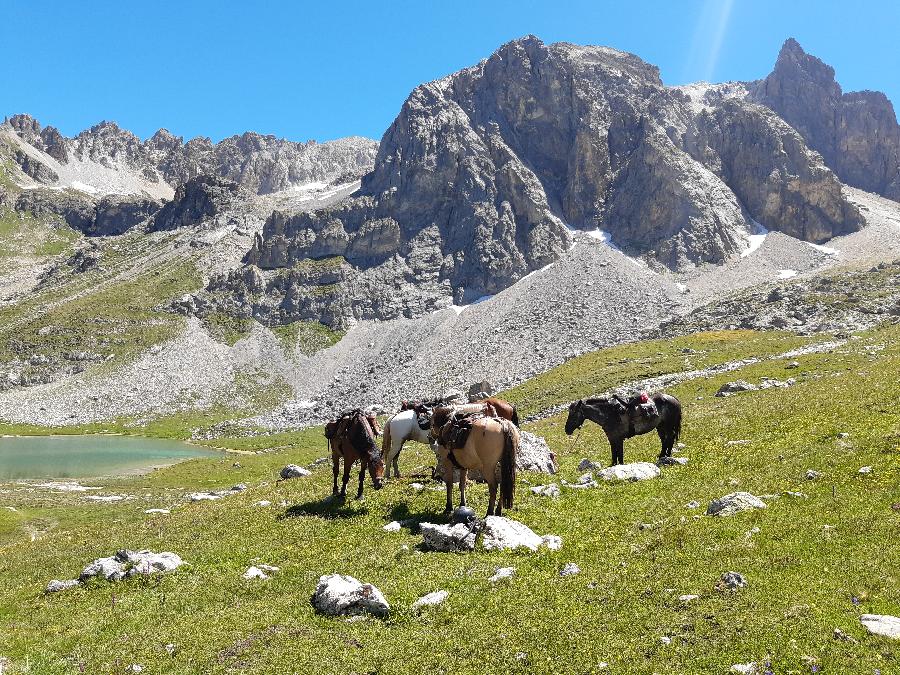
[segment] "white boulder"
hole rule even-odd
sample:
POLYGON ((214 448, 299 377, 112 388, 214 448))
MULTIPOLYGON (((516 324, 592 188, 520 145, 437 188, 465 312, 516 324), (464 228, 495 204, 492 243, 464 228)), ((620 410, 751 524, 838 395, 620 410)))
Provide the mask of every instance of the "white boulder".
POLYGON ((242 578, 249 580, 266 580, 270 578, 270 574, 275 573, 281 569, 277 567, 263 564, 255 566, 251 566, 243 573, 242 578))
POLYGON ((581 571, 580 567, 574 562, 568 562, 563 568, 560 572, 560 576, 570 576, 579 574, 581 571))
POLYGON ((660 476, 660 470, 658 466, 649 462, 638 462, 628 464, 611 466, 604 469, 598 473, 598 477, 607 481, 637 481, 655 478, 660 476))
POLYGON ((510 550, 520 548, 526 548, 533 552, 545 543, 543 539, 521 522, 498 516, 488 516, 485 520, 485 525, 482 543, 485 550, 510 550))
POLYGON ((374 586, 360 581, 348 575, 330 574, 321 576, 316 589, 311 599, 312 604, 316 611, 330 616, 347 615, 360 615, 366 613, 381 617, 387 616, 390 609, 388 602, 380 591, 374 586))
POLYGON ((754 509, 761 509, 766 508, 766 504, 758 497, 746 492, 735 492, 716 499, 712 500, 707 510, 707 515, 716 516, 731 516, 743 511, 754 509))
POLYGON ((554 475, 558 469, 555 455, 550 449, 544 438, 523 430, 519 431, 520 438, 516 460, 516 470, 540 472, 554 475))
POLYGON ((155 553, 148 550, 136 551, 120 550, 114 556, 96 559, 84 568, 80 576, 80 581, 99 576, 109 581, 119 581, 127 577, 138 575, 150 575, 156 573, 165 573, 173 571, 185 563, 177 554, 170 552, 155 553))
POLYGON ((865 614, 860 617, 861 622, 868 632, 872 634, 894 639, 900 639, 900 618, 889 615, 881 615, 865 614))
POLYGON ((401 527, 401 523, 397 521, 393 521, 383 526, 383 530, 387 532, 396 532, 400 531, 401 527))
POLYGON ((536 495, 550 497, 556 497, 560 496, 560 489, 557 483, 550 483, 552 484, 531 487, 530 491, 536 495))

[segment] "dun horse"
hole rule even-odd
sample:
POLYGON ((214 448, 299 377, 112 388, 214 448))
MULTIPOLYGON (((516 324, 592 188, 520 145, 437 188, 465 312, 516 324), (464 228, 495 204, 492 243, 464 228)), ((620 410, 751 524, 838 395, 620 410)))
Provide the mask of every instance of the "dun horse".
POLYGON ((432 422, 432 432, 438 439, 438 455, 443 461, 447 497, 445 512, 450 513, 453 508, 453 484, 454 468, 459 469, 460 506, 466 506, 465 490, 468 470, 479 469, 488 484, 489 500, 487 515, 501 515, 503 508, 512 508, 515 488, 516 458, 519 442, 518 428, 509 420, 492 417, 479 417, 473 420, 466 440, 462 447, 447 447, 448 440, 442 436, 442 431, 454 415, 454 408, 440 408, 435 411, 432 422), (499 503, 497 499, 498 486, 500 491, 499 503))
POLYGON ((612 465, 624 464, 624 439, 647 433, 655 428, 661 441, 660 458, 671 456, 671 452, 680 435, 682 414, 681 405, 677 398, 663 393, 655 393, 650 397, 657 409, 658 415, 633 417, 634 411, 624 410, 620 402, 608 397, 590 398, 576 401, 570 404, 565 429, 566 435, 571 435, 580 428, 586 419, 596 422, 604 431, 612 448, 612 465))
POLYGON ((367 415, 362 411, 357 409, 346 414, 336 421, 327 424, 325 433, 331 447, 334 480, 333 485, 333 494, 339 494, 343 500, 346 496, 346 490, 353 464, 358 458, 361 463, 357 500, 362 498, 366 469, 370 472, 373 485, 376 490, 382 489, 384 481, 384 462, 376 442, 376 437, 380 430, 374 415, 367 415), (339 493, 337 479, 341 457, 344 461, 344 468, 342 486, 339 493))

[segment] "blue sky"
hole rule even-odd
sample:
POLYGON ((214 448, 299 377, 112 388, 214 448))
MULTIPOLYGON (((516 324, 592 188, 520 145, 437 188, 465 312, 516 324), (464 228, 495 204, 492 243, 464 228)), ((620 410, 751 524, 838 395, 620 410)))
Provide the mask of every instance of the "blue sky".
POLYGON ((113 120, 145 139, 161 126, 187 138, 202 135, 217 139, 249 129, 297 140, 324 140, 354 134, 380 138, 412 87, 480 61, 505 42, 531 32, 544 40, 606 45, 629 51, 658 66, 667 85, 701 80, 757 79, 770 71, 783 40, 789 36, 834 67, 844 90, 881 89, 894 101, 900 101, 900 3, 874 0, 852 3, 829 0, 686 0, 613 2, 582 0, 548 2, 483 0, 368 2, 230 2, 226 0, 74 1, 0 0, 0 39, 6 58, 0 73, 0 115, 27 112, 71 135, 101 120, 113 120))

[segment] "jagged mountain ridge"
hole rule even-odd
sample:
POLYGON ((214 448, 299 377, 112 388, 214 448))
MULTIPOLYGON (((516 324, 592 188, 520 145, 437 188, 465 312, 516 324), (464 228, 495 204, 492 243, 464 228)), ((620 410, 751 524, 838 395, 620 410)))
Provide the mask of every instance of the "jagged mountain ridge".
MULTIPOLYGON (((114 123, 105 121, 83 131, 73 138, 66 138, 52 126, 42 127, 38 121, 27 115, 15 115, 4 120, 3 126, 32 147, 47 154, 61 164, 90 161, 108 168, 116 168, 138 174, 149 184, 167 183, 170 192, 193 177, 208 175, 229 180, 255 194, 267 194, 314 182, 331 182, 340 177, 358 178, 372 167, 376 147, 375 141, 360 137, 351 137, 320 143, 313 141, 299 143, 253 132, 232 136, 214 144, 209 138, 199 137, 186 141, 162 128, 145 141, 114 123)), ((56 181, 45 172, 45 181, 35 174, 43 173, 37 168, 29 169, 22 169, 38 182, 51 184, 56 181)), ((40 163, 40 158, 32 155, 18 163, 40 163)), ((95 186, 95 193, 104 193, 103 186, 95 186)))
POLYGON ((245 261, 264 271, 239 270, 215 288, 248 299, 238 310, 272 322, 314 318, 328 322, 410 315, 494 293, 558 258, 570 243, 570 229, 604 229, 622 249, 676 270, 722 262, 740 253, 758 224, 816 244, 860 228, 865 220, 842 193, 841 183, 819 153, 809 147, 801 133, 759 100, 755 82, 693 88, 663 86, 657 68, 630 54, 604 47, 583 47, 565 43, 546 45, 533 35, 508 43, 480 64, 414 89, 380 142, 374 170, 364 177, 361 189, 349 199, 319 212, 271 215, 245 261), (297 262, 328 257, 346 261, 323 280, 290 271, 297 262))

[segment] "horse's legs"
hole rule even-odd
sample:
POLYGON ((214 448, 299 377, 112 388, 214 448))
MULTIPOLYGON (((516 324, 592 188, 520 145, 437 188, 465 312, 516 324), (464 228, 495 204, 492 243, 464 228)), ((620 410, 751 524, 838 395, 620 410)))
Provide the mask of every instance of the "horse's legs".
MULTIPOLYGON (((394 478, 401 478, 398 465, 399 455, 402 449, 404 442, 402 439, 399 446, 395 452, 392 446, 393 457, 392 462, 394 473, 394 478)), ((393 440, 392 443, 393 446, 393 440)))
POLYGON ((332 452, 333 478, 333 495, 338 495, 338 484, 339 462, 339 455, 333 451, 332 452))
POLYGON ((498 482, 496 476, 488 481, 489 493, 489 503, 487 512, 487 516, 494 515, 501 516, 501 505, 497 503, 497 498, 498 482), (494 509, 496 504, 496 510, 494 509))
POLYGON ((358 489, 356 499, 362 499, 363 495, 364 482, 366 469, 368 468, 368 461, 365 457, 361 457, 360 462, 361 468, 360 468, 358 489))
POLYGON ((666 457, 670 457, 671 455, 672 446, 674 442, 669 433, 657 428, 657 432, 661 442, 661 450, 659 455, 659 459, 666 457))
POLYGON ((460 506, 466 506, 466 501, 465 492, 467 477, 467 469, 460 469, 459 472, 460 476, 459 480, 460 498, 460 506))
POLYGON ((451 513, 453 509, 452 497, 453 487, 453 472, 454 468, 448 456, 444 462, 444 479, 446 487, 446 498, 445 513, 451 513))
POLYGON ((624 439, 620 438, 616 438, 611 444, 613 457, 613 465, 624 464, 624 439))
POLYGON ((346 490, 350 477, 352 465, 352 462, 348 456, 344 456, 344 467, 342 481, 342 486, 340 491, 340 495, 341 499, 346 499, 346 490))

